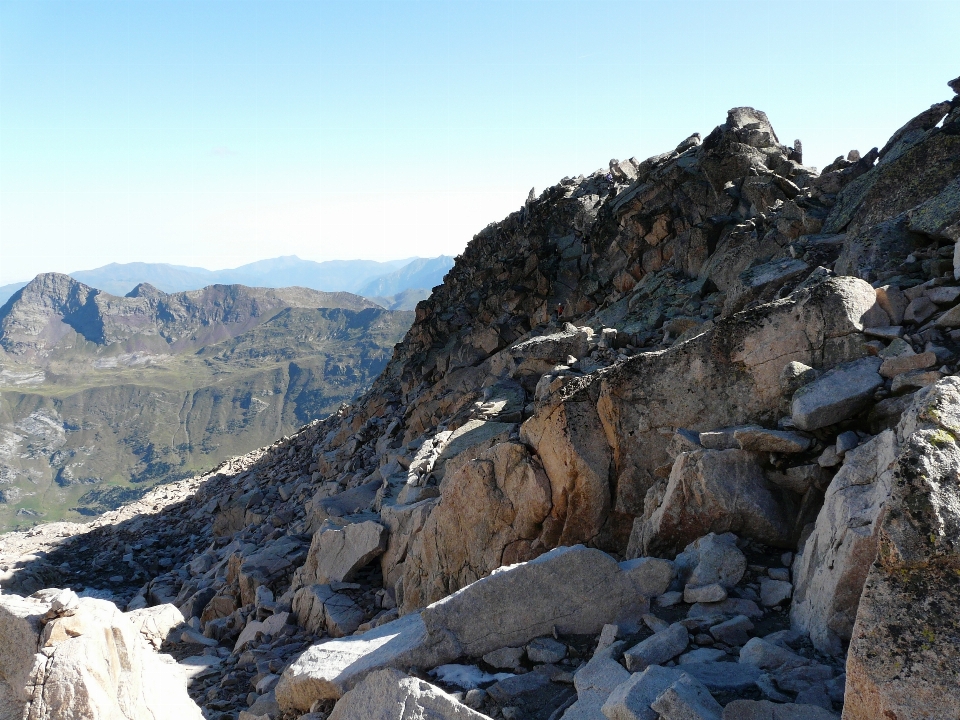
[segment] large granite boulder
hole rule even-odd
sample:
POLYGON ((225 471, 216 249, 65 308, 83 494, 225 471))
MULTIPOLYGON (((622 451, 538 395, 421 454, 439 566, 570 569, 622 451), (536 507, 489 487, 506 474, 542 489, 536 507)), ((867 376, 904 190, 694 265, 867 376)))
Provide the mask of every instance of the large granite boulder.
POLYGON ((284 709, 308 710, 316 699, 339 698, 372 672, 383 668, 434 667, 464 656, 478 658, 501 648, 522 646, 535 638, 556 632, 574 634, 599 633, 606 623, 634 624, 650 606, 631 574, 607 554, 595 549, 578 546, 558 548, 528 562, 502 568, 417 613, 412 613, 360 635, 320 642, 307 650, 285 670, 276 688, 277 700, 284 709))

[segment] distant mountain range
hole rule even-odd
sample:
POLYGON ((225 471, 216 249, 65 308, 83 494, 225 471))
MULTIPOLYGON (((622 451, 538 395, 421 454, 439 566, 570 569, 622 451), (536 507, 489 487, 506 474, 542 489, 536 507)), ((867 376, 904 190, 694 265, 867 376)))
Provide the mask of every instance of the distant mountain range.
MULTIPOLYGON (((284 256, 255 262, 235 268, 213 271, 202 268, 159 263, 113 263, 99 268, 69 273, 75 280, 116 296, 125 296, 141 283, 147 283, 166 293, 194 290, 217 284, 269 288, 299 287, 328 292, 346 291, 370 298, 391 310, 412 310, 417 301, 428 296, 431 288, 441 283, 445 274, 453 265, 453 257, 415 258, 384 262, 365 260, 341 260, 318 262, 301 259, 295 256, 284 256)), ((27 283, 23 282, 0 286, 0 306, 27 283)))
MULTIPOLYGON (((414 318, 413 312, 394 312, 369 299, 346 292, 323 292, 304 287, 260 288, 237 284, 213 284, 199 289, 167 293, 143 281, 121 296, 110 294, 67 275, 46 272, 15 292, 0 309, 0 532, 40 520, 79 519, 137 496, 151 485, 183 477, 264 444, 336 409, 365 389, 385 365, 414 318)), ((167 276, 168 284, 178 269, 172 266, 142 266, 167 276)), ((400 287, 387 281, 383 289, 400 287)))

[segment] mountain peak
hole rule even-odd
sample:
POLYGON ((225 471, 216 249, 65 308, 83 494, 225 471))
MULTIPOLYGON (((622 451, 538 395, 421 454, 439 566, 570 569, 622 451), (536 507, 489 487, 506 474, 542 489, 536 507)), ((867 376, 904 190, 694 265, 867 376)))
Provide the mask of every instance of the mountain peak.
POLYGON ((167 295, 165 293, 151 284, 146 282, 141 282, 124 296, 130 298, 157 298, 167 295))

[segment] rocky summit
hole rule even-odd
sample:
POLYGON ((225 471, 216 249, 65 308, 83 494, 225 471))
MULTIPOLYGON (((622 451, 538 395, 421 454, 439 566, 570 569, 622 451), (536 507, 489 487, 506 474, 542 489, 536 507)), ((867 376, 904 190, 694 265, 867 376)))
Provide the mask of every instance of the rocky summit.
POLYGON ((591 175, 565 178, 476 236, 432 296, 417 306, 415 322, 368 393, 330 415, 209 473, 163 486, 86 525, 55 523, 4 536, 0 545, 0 718, 200 717, 236 720, 459 719, 604 720, 929 720, 960 716, 960 98, 955 95, 910 119, 883 148, 843 155, 819 172, 803 164, 801 143, 782 145, 764 112, 736 107, 719 126, 647 161, 617 160, 591 175))

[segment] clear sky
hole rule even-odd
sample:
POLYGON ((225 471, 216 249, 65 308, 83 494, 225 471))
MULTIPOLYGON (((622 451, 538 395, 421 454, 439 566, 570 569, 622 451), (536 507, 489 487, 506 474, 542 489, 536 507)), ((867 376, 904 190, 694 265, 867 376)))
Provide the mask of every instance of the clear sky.
POLYGON ((111 262, 169 262, 217 269, 289 253, 316 260, 359 258, 381 259, 459 253, 475 232, 520 206, 532 185, 539 191, 563 177, 594 171, 613 158, 644 157, 671 149, 694 130, 706 135, 737 104, 765 109, 784 143, 802 138, 807 163, 822 166, 852 148, 868 151, 919 111, 952 95, 945 83, 960 74, 960 3, 955 0, 606 1, 602 0, 397 0, 328 2, 324 0, 0 0, 0 283, 29 279, 39 271, 87 269, 111 262))

